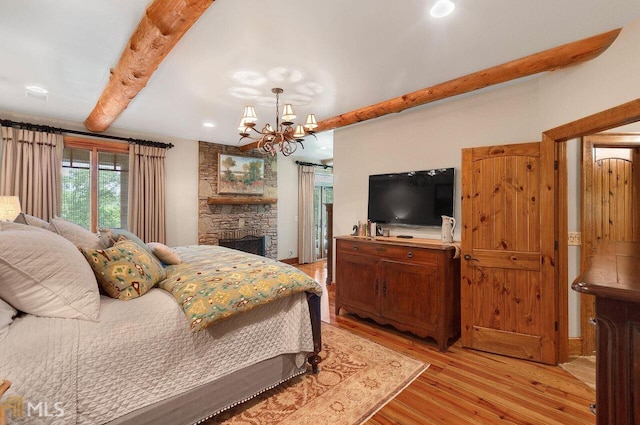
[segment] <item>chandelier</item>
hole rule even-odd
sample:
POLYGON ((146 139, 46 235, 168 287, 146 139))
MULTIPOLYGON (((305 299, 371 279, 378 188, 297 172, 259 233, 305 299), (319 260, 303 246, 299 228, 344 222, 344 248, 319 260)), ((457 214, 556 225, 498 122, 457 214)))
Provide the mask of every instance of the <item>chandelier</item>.
POLYGON ((257 141, 257 148, 261 149, 265 152, 275 156, 277 152, 281 152, 284 156, 288 156, 297 150, 298 143, 304 148, 302 142, 305 136, 312 135, 315 137, 314 130, 318 126, 314 114, 309 114, 304 125, 295 125, 293 121, 296 117, 292 105, 288 104, 284 105, 282 117, 282 122, 280 122, 279 107, 279 96, 284 90, 280 88, 272 88, 272 93, 276 94, 276 111, 275 128, 268 123, 259 131, 255 128, 257 117, 253 106, 245 106, 243 115, 238 128, 241 137, 240 141, 246 138, 257 141), (254 136, 251 132, 257 133, 254 136))

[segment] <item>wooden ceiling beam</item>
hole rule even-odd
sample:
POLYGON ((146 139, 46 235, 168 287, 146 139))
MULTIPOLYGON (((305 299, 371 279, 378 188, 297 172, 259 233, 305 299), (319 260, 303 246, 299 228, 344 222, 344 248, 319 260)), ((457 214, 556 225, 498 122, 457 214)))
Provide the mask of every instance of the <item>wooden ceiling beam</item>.
POLYGON ((140 91, 145 87, 151 76, 165 57, 189 29, 215 0, 156 0, 148 6, 144 15, 130 39, 115 68, 111 69, 109 81, 93 110, 85 121, 85 125, 88 130, 95 132, 101 132, 107 129, 124 110, 140 91))
MULTIPOLYGON (((335 129, 398 112, 415 107, 498 84, 544 72, 563 68, 590 60, 598 56, 610 46, 620 33, 621 29, 617 29, 605 33, 563 45, 480 71, 404 95, 323 120, 318 122, 317 132, 335 129)), ((251 143, 240 147, 243 152, 256 147, 256 143, 251 143)))

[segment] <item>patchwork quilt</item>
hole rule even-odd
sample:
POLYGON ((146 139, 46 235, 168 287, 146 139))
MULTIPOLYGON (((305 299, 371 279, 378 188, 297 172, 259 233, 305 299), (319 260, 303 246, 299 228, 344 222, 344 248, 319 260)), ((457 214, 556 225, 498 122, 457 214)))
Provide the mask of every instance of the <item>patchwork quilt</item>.
POLYGON ((218 246, 201 245, 174 248, 182 260, 181 264, 166 267, 167 278, 158 285, 172 294, 185 313, 192 331, 196 332, 237 314, 291 295, 302 292, 307 292, 322 295, 322 288, 317 282, 304 273, 292 266, 263 257, 218 246))

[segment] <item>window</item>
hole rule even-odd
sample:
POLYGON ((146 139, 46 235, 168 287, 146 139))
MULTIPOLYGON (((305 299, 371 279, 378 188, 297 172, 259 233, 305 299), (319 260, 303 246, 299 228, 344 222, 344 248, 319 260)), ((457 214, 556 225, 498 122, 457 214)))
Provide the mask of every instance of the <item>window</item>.
POLYGON ((62 166, 62 217, 80 225, 94 232, 99 228, 127 228, 128 171, 129 163, 128 144, 114 143, 75 138, 65 137, 62 166))

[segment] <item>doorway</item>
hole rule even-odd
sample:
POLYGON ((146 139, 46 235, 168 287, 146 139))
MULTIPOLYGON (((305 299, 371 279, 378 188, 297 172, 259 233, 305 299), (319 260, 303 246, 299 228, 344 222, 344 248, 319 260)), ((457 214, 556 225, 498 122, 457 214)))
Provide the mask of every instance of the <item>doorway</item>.
MULTIPOLYGON (((570 140, 640 121, 640 98, 548 130, 543 133, 542 142, 543 149, 555 151, 559 171, 555 186, 557 187, 555 230, 553 232, 558 243, 558 248, 556 261, 557 265, 556 282, 568 282, 568 259, 567 184, 566 161, 566 144, 570 140)), ((559 326, 558 350, 560 362, 566 362, 568 358, 568 285, 560 284, 557 288, 558 292, 559 326)))
POLYGON ((327 258, 329 250, 329 245, 330 241, 328 237, 329 232, 328 228, 327 211, 325 205, 333 203, 333 175, 326 172, 317 172, 315 180, 314 199, 314 231, 315 243, 314 241, 315 257, 319 259, 327 258))
MULTIPOLYGON (((609 133, 584 136, 582 143, 582 173, 581 232, 582 236, 580 270, 585 271, 587 260, 601 240, 640 241, 640 212, 633 208, 640 198, 640 134, 609 133)), ((595 300, 593 296, 580 293, 581 355, 591 355, 596 349, 596 333, 592 321, 595 316, 595 300)))

